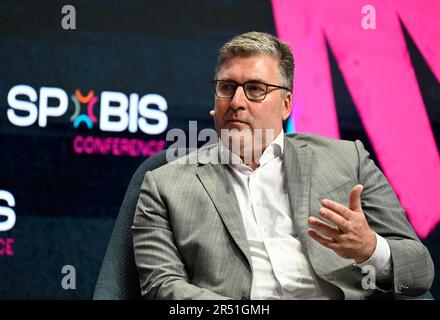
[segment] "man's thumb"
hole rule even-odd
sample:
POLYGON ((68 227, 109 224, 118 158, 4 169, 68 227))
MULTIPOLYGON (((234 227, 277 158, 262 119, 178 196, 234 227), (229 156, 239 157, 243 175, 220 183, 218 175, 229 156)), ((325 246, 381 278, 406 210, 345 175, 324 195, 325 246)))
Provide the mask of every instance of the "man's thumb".
POLYGON ((361 203, 361 198, 360 196, 363 190, 363 186, 360 184, 356 184, 358 185, 354 186, 351 192, 350 197, 350 209, 354 211, 360 211, 362 210, 361 203))

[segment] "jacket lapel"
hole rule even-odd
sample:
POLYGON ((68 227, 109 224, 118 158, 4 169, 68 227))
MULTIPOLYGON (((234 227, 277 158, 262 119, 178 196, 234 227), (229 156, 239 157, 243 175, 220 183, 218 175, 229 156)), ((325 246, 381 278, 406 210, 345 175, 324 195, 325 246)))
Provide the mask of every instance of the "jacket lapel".
POLYGON ((198 177, 215 206, 224 224, 237 245, 245 256, 247 260, 249 269, 251 269, 251 258, 249 246, 246 235, 239 207, 232 184, 229 178, 229 174, 227 171, 226 165, 211 163, 204 157, 199 157, 199 164, 196 169, 196 173, 198 177))
POLYGON ((289 201, 294 227, 294 236, 299 238, 305 249, 307 252, 308 224, 307 220, 310 207, 310 197, 312 161, 312 152, 305 142, 298 143, 286 135, 284 145, 284 168, 286 177, 289 201))
POLYGON ((303 246, 305 253, 315 272, 326 280, 332 280, 334 277, 327 275, 351 264, 349 260, 341 259, 330 249, 324 247, 318 243, 308 235, 307 230, 309 229, 308 220, 309 215, 316 215, 319 213, 312 213, 310 203, 320 190, 312 190, 311 182, 312 174, 313 150, 303 142, 297 142, 293 139, 286 136, 285 142, 284 161, 289 199, 295 231, 294 236, 299 238, 303 246))

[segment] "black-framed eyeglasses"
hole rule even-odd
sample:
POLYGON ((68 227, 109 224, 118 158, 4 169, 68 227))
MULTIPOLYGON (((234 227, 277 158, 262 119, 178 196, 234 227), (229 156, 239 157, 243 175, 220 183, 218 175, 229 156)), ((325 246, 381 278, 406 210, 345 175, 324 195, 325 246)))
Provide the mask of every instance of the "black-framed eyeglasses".
POLYGON ((242 86, 245 94, 248 100, 256 102, 264 100, 269 92, 274 91, 272 90, 269 91, 269 87, 276 88, 273 90, 280 89, 284 89, 291 92, 291 89, 281 86, 266 83, 253 80, 242 83, 241 84, 233 80, 221 80, 218 79, 210 81, 215 84, 215 91, 216 97, 223 99, 231 99, 234 95, 238 87, 242 86))

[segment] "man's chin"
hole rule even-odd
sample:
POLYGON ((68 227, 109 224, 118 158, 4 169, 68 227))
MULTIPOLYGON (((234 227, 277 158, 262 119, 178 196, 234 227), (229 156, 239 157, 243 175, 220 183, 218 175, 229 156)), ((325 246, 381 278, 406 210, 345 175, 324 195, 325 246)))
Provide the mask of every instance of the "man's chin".
POLYGON ((225 129, 232 130, 236 130, 240 131, 245 130, 252 130, 252 128, 247 123, 243 122, 234 121, 232 122, 228 122, 225 127, 225 129))

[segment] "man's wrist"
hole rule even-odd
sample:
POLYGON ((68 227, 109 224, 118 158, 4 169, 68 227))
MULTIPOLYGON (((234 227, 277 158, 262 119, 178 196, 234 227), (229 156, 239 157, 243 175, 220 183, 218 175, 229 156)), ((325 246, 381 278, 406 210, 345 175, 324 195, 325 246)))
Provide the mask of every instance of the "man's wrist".
POLYGON ((369 240, 364 248, 365 248, 359 257, 357 257, 354 259, 357 264, 361 264, 365 262, 371 258, 375 251, 376 250, 377 242, 376 234, 372 231, 371 233, 370 240, 369 240))

